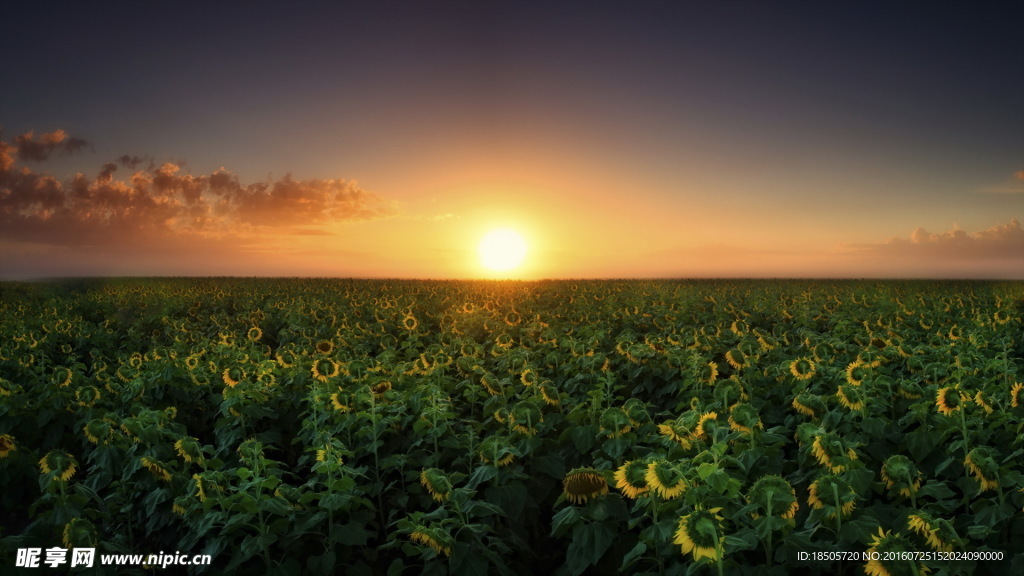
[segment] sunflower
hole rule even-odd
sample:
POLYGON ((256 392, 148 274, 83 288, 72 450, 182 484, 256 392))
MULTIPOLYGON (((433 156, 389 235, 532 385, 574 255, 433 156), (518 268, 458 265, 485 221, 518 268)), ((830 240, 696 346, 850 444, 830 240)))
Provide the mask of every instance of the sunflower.
POLYGON ((985 410, 986 414, 993 414, 993 408, 984 398, 981 390, 978 390, 973 399, 976 404, 981 407, 985 410))
POLYGON ((315 344, 314 348, 315 352, 322 355, 326 355, 332 353, 334 349, 334 345, 332 341, 328 340, 320 340, 315 344))
POLYGON ((71 383, 73 374, 71 370, 65 367, 57 367, 55 370, 50 380, 59 387, 66 387, 71 383))
POLYGON ((197 439, 192 437, 184 437, 179 439, 174 443, 174 447, 179 456, 187 463, 196 463, 202 465, 204 462, 203 451, 197 439))
POLYGON ((231 388, 235 387, 236 385, 246 377, 246 372, 240 367, 235 367, 225 368, 222 374, 222 379, 225 385, 231 388))
POLYGON ((275 359, 279 367, 287 369, 293 367, 297 361, 297 357, 294 351, 290 350, 279 350, 275 355, 275 359))
POLYGON ((113 435, 113 429, 110 421, 103 419, 93 419, 83 427, 83 432, 87 440, 92 443, 98 445, 102 444, 105 445, 109 443, 113 435))
POLYGON ((673 543, 681 546, 682 553, 691 555, 695 562, 705 558, 712 563, 721 560, 725 538, 722 522, 724 518, 718 514, 720 507, 708 509, 698 507, 691 513, 680 518, 678 526, 673 543))
POLYGON ((348 404, 348 399, 344 397, 344 402, 339 392, 335 392, 330 395, 331 405, 335 410, 345 413, 345 412, 349 412, 351 408, 348 404))
POLYGON ((703 382, 710 384, 714 384, 719 375, 718 366, 714 361, 707 363, 705 366, 701 367, 698 373, 698 379, 703 382))
POLYGON ((72 455, 63 451, 53 450, 45 455, 39 462, 41 473, 49 476, 50 481, 57 481, 66 482, 76 473, 78 464, 72 455))
POLYGON ((763 429, 763 425, 755 408, 749 404, 739 403, 733 406, 730 411, 729 421, 730 429, 749 436, 753 434, 755 428, 763 429))
POLYGON ((613 406, 605 410, 602 414, 600 420, 601 427, 600 432, 608 438, 618 438, 632 430, 632 422, 628 415, 621 408, 613 406))
POLYGON ((816 372, 815 368, 816 368, 814 361, 809 358, 801 357, 792 361, 789 366, 789 371, 797 380, 802 381, 808 380, 814 376, 816 372))
POLYGON ((247 332, 247 339, 252 342, 257 342, 261 339, 263 334, 261 329, 257 326, 252 326, 247 332))
POLYGON ((680 469, 663 459, 658 459, 649 462, 645 476, 647 483, 659 497, 667 500, 678 497, 689 487, 680 469))
POLYGON ((912 559, 904 559, 903 553, 913 553, 914 549, 908 541, 899 533, 894 534, 891 530, 885 531, 880 525, 877 535, 873 536, 871 546, 867 552, 867 556, 871 558, 864 566, 865 573, 869 576, 886 576, 919 575, 928 573, 929 569, 923 565, 915 563, 912 559))
POLYGON ((387 392, 393 389, 392 382, 385 380, 376 383, 370 386, 370 390, 376 400, 380 400, 384 399, 387 392))
POLYGON ((792 400, 792 407, 800 413, 810 417, 815 418, 826 411, 826 407, 822 401, 818 396, 808 393, 800 393, 792 400))
POLYGON ((881 477, 889 490, 896 490, 901 496, 910 497, 916 494, 920 488, 923 476, 913 463, 905 455, 895 454, 886 459, 881 470, 881 477))
POLYGON ((488 393, 492 396, 497 396, 501 395, 501 391, 502 389, 501 384, 497 378, 492 374, 488 372, 483 374, 480 379, 481 384, 488 393))
POLYGON ((262 443, 255 439, 251 438, 240 443, 237 452, 242 462, 251 465, 257 460, 263 458, 263 447, 262 443))
POLYGON ((410 533, 410 539, 414 542, 427 546, 434 550, 437 554, 444 554, 446 557, 451 555, 453 543, 452 538, 439 529, 433 527, 419 526, 410 533))
POLYGON ((170 482, 172 477, 170 472, 164 467, 162 463, 154 459, 145 456, 140 459, 140 463, 156 478, 165 482, 170 482))
POLYGON ((849 364, 845 371, 845 376, 846 382, 853 386, 860 386, 865 378, 867 365, 862 359, 858 358, 849 364))
POLYGON ((1013 386, 1010 393, 1011 405, 1012 407, 1016 408, 1020 406, 1024 403, 1021 398, 1021 391, 1024 390, 1024 383, 1016 382, 1013 386))
POLYGON ((329 358, 322 358, 313 362, 311 368, 311 373, 314 379, 321 382, 327 382, 332 378, 337 377, 341 372, 341 367, 339 363, 329 358))
POLYGON ((859 386, 853 385, 846 387, 846 385, 839 385, 837 389, 836 396, 839 400, 840 404, 849 410, 854 412, 863 410, 865 406, 866 394, 863 388, 859 386))
POLYGON ((779 476, 767 475, 756 481, 747 493, 747 502, 757 506, 757 515, 762 513, 767 516, 793 520, 799 508, 798 502, 795 491, 789 482, 779 476))
POLYGON ((522 319, 519 313, 513 311, 509 311, 504 317, 504 321, 506 325, 511 326, 519 325, 522 319))
POLYGON ((546 404, 553 406, 559 406, 560 402, 558 390, 550 380, 543 380, 539 387, 542 396, 546 404))
POLYGON ((506 440, 500 437, 489 437, 482 442, 479 454, 481 461, 487 464, 493 463, 496 467, 503 467, 512 463, 515 458, 515 454, 509 446, 506 440))
POLYGON ((963 402, 969 401, 969 397, 952 387, 945 387, 938 390, 935 403, 939 413, 948 416, 961 409, 963 402))
POLYGON ((971 450, 966 456, 964 462, 965 467, 975 476, 979 483, 981 491, 995 490, 999 487, 998 478, 998 465, 996 461, 996 451, 988 446, 980 446, 971 450))
POLYGON ((955 546, 960 540, 953 527, 947 520, 934 517, 923 511, 916 511, 908 517, 908 529, 924 538, 928 546, 937 552, 951 552, 955 546))
POLYGON ((696 438, 705 438, 713 431, 715 423, 717 425, 717 412, 712 411, 701 415, 694 429, 693 436, 696 438), (709 422, 712 426, 709 428, 709 422))
POLYGON ((535 371, 529 368, 523 370, 520 376, 520 381, 526 386, 532 386, 538 383, 538 377, 535 371))
POLYGON ((452 485, 450 481, 443 471, 437 468, 429 468, 421 471, 420 477, 420 481, 434 500, 438 502, 444 502, 448 499, 452 490, 452 485))
POLYGON ((87 519, 77 517, 71 519, 65 526, 62 533, 62 541, 67 549, 80 548, 95 548, 98 542, 98 535, 96 527, 87 519))
POLYGON ((736 370, 741 370, 749 365, 746 355, 740 349, 731 349, 725 353, 726 361, 736 370))
POLYGON ((843 472, 847 466, 847 461, 852 461, 857 459, 857 453, 851 448, 845 449, 845 442, 836 434, 829 432, 825 432, 815 437, 812 446, 812 453, 817 459, 820 464, 829 469, 830 473, 837 474, 843 472))
POLYGON ((2 434, 0 437, 0 459, 6 458, 10 453, 16 451, 16 446, 14 437, 8 434, 2 434))
POLYGON ((857 494, 851 485, 841 478, 834 475, 827 475, 817 478, 809 487, 808 504, 817 509, 826 511, 826 518, 832 519, 837 517, 837 513, 844 518, 849 516, 853 511, 856 505, 857 494))
POLYGON ((418 326, 418 321, 414 314, 410 311, 411 312, 407 312, 403 319, 402 324, 404 329, 411 332, 415 330, 418 326))
POLYGON ((639 460, 632 460, 625 463, 614 472, 615 487, 622 492, 627 498, 634 499, 649 490, 646 478, 647 463, 639 460))
POLYGON ((91 407, 100 399, 101 393, 95 386, 87 385, 76 390, 75 393, 76 403, 82 407, 91 407))
POLYGON ((666 421, 665 423, 658 425, 659 433, 673 441, 678 443, 685 449, 689 449, 692 445, 689 438, 690 434, 688 430, 679 425, 678 421, 666 421))
POLYGON ((563 480, 563 494, 568 501, 573 504, 580 504, 603 495, 608 494, 609 490, 608 482, 601 472, 592 468, 576 468, 567 473, 563 480))

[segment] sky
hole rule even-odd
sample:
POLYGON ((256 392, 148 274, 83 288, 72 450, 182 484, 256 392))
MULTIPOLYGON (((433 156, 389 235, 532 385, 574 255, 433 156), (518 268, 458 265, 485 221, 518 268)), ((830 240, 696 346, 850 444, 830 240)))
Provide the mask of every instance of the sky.
POLYGON ((80 276, 301 276, 415 278, 669 278, 743 277, 1024 279, 1024 3, 912 2, 222 2, 18 2, 7 5, 0 29, 0 253, 0 280, 80 276), (476 249, 483 235, 496 228, 515 229, 529 245, 522 266, 502 273, 483 268, 476 249))

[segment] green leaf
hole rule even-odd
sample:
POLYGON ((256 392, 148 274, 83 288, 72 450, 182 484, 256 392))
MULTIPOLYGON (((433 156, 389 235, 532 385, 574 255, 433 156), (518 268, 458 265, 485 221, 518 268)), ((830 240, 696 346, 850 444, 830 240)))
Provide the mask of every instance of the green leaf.
POLYGON ((643 556, 643 555, 647 550, 647 545, 642 541, 638 541, 636 545, 625 555, 619 569, 620 572, 624 571, 634 562, 643 556))
POLYGON ((576 576, 582 573, 590 566, 596 565, 614 541, 618 532, 612 527, 602 523, 594 522, 587 524, 577 524, 573 531, 573 538, 567 550, 566 557, 566 569, 571 576, 576 576))
POLYGON ((560 536, 569 527, 574 526, 582 517, 580 509, 575 506, 567 506, 558 512, 552 519, 552 525, 551 536, 560 536))

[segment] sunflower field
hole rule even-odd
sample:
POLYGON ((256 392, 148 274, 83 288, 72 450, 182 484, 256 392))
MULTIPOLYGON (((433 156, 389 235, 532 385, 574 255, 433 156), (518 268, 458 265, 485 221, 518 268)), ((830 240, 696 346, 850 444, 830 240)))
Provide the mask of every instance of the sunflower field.
MULTIPOLYGON (((346 574, 360 575, 597 574, 1024 574, 1024 284, 1017 282, 800 281, 570 281, 504 282, 300 279, 109 279, 0 284, 0 567, 8 574, 23 548, 95 548, 98 554, 210 554, 212 566, 189 566, 189 573, 346 574)), ((158 565, 92 567, 90 574, 162 572, 158 565)), ((42 565, 24 573, 59 573, 42 565)))

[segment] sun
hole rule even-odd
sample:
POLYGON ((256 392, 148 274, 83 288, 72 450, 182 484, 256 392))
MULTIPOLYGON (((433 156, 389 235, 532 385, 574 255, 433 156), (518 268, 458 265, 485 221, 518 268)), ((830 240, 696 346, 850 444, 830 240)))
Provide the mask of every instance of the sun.
POLYGON ((491 230, 481 240, 478 246, 481 265, 490 270, 497 272, 511 271, 519 267, 524 261, 528 248, 526 241, 519 233, 513 230, 503 228, 491 230))

